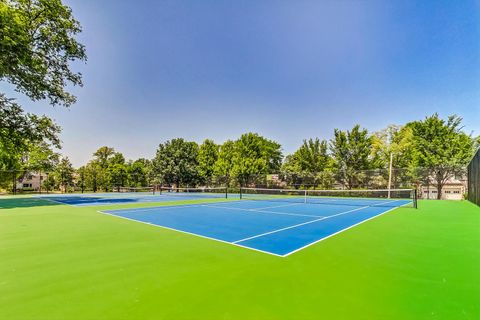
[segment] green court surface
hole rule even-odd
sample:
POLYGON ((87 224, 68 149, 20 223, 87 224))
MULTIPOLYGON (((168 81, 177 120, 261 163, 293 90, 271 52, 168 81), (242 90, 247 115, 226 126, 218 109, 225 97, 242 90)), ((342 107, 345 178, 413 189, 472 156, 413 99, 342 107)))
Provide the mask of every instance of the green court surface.
POLYGON ((468 202, 420 201, 418 210, 411 208, 399 208, 284 258, 269 255, 190 235, 100 214, 97 207, 74 207, 26 198, 22 199, 0 199, 0 253, 0 319, 289 319, 480 319, 480 208, 468 202))

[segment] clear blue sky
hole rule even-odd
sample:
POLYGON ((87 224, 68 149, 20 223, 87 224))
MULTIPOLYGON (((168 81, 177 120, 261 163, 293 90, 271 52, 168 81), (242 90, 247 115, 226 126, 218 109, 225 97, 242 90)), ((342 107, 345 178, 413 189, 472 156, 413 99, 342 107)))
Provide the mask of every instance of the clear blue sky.
MULTIPOLYGON (((87 64, 74 67, 84 74, 85 87, 73 89, 79 102, 68 110, 59 107, 53 108, 42 102, 33 103, 24 98, 18 99, 27 110, 50 115, 63 127, 64 152, 77 166, 88 160, 99 146, 110 145, 130 158, 152 157, 159 143, 175 137, 182 137, 199 142, 208 137, 220 142, 238 137, 243 132, 254 131, 281 142, 285 153, 293 152, 305 138, 316 137, 331 139, 334 128, 347 129, 358 123, 373 132, 390 124, 402 124, 438 112, 443 116, 455 113, 464 117, 465 131, 480 133, 480 1, 207 1, 171 1, 65 0, 85 29, 79 39, 86 45, 89 58, 87 64)), ((1 84, 1 88, 13 95, 6 84, 1 84)))

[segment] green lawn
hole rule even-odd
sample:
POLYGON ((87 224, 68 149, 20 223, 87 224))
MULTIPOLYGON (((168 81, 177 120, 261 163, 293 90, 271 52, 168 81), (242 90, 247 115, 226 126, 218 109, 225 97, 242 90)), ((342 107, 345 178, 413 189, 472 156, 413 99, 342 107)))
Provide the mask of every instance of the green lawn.
POLYGON ((285 258, 277 257, 177 232, 96 213, 97 208, 64 206, 26 199, 0 199, 0 220, 0 319, 205 319, 480 319, 480 208, 467 202, 423 201, 418 204, 421 209, 401 208, 374 219, 285 258))

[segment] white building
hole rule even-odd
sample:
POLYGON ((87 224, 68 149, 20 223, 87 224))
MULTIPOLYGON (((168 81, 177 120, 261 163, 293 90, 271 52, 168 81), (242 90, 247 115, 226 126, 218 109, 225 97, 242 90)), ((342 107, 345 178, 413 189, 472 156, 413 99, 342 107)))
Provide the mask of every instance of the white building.
MULTIPOLYGON (((442 192, 441 199, 448 200, 463 200, 466 192, 466 179, 464 180, 461 178, 455 178, 449 180, 443 187, 442 192)), ((422 193, 418 196, 423 199, 437 199, 438 193, 436 186, 432 184, 428 186, 422 186, 420 192, 422 193)))
POLYGON ((31 172, 22 177, 18 179, 17 178, 16 188, 17 190, 28 189, 36 191, 39 191, 41 186, 42 186, 43 182, 47 178, 46 174, 42 173, 39 173, 31 172))

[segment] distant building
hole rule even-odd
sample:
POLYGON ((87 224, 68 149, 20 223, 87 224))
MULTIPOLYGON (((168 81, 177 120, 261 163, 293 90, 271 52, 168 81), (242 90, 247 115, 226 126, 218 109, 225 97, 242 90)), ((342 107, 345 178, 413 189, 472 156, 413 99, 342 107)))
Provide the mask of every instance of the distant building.
POLYGON ((16 188, 18 190, 26 189, 35 191, 39 191, 43 183, 43 181, 47 179, 47 175, 44 173, 29 172, 31 173, 28 173, 22 177, 17 179, 16 188))
MULTIPOLYGON (((464 195, 467 191, 466 186, 466 178, 456 177, 451 179, 443 186, 441 199, 448 200, 464 200, 464 195)), ((426 186, 426 185, 421 186, 420 193, 419 197, 423 199, 437 199, 438 191, 435 184, 426 186)))

